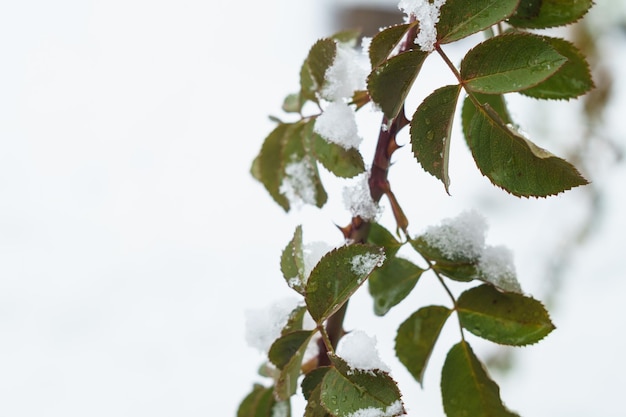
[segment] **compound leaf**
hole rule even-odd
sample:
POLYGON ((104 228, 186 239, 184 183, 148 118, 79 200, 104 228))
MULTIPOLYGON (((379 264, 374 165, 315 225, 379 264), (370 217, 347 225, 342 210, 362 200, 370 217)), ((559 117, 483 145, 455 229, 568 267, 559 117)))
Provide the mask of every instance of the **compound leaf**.
POLYGON ((398 329, 395 344, 396 355, 415 379, 421 384, 423 384, 423 378, 426 367, 435 344, 444 325, 452 310, 445 307, 433 305, 421 308, 404 321, 398 329))
POLYGON ((539 147, 507 125, 489 105, 485 104, 474 108, 475 113, 468 125, 464 116, 464 130, 465 136, 475 161, 481 172, 490 179, 493 184, 517 196, 525 196, 544 197, 550 195, 554 195, 577 186, 588 183, 571 164, 539 147))
POLYGON ((410 132, 413 154, 424 169, 426 171, 443 182, 446 192, 449 192, 449 183, 448 168, 450 145, 450 136, 455 113, 457 100, 460 90, 460 85, 450 85, 437 89, 432 93, 419 105, 412 118, 410 132))
POLYGON ((413 83, 417 76, 428 53, 420 50, 411 50, 395 56, 387 60, 380 65, 374 68, 368 77, 368 90, 372 99, 382 110, 388 120, 393 119, 400 111, 413 83))
POLYGON ((443 365, 441 381, 441 388, 444 411, 448 417, 518 417, 518 415, 506 409, 501 400, 498 386, 488 375, 483 365, 476 356, 467 342, 462 341, 451 348, 443 365))
POLYGON ((567 60, 564 56, 560 55, 553 47, 540 36, 526 33, 509 33, 488 39, 470 50, 462 60, 460 73, 467 90, 491 94, 499 94, 523 90, 536 85, 545 80, 557 71, 567 60))
POLYGON ((384 261, 385 256, 381 249, 374 246, 359 244, 353 244, 338 248, 324 255, 312 271, 306 285, 305 294, 305 300, 309 311, 314 320, 319 324, 339 309, 360 286, 375 268, 384 261))
POLYGON ((491 285, 482 285, 465 291, 459 298, 457 303, 459 318, 462 326, 477 336, 501 344, 521 346, 538 342, 551 332, 555 328, 550 319, 548 313, 542 304, 535 299, 514 293, 504 293, 499 291, 491 285))
POLYGON ((508 18, 515 10, 519 0, 447 0, 441 8, 439 21, 437 24, 437 36, 439 43, 443 44, 452 42, 461 39, 485 29, 508 18))

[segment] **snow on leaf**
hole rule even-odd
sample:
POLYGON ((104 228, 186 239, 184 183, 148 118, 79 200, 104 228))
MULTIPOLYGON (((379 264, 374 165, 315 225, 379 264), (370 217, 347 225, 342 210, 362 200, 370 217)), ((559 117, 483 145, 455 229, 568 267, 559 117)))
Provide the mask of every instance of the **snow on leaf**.
POLYGON ((345 149, 357 148, 363 140, 358 133, 358 129, 355 118, 355 110, 347 104, 341 101, 329 103, 322 113, 316 118, 314 126, 314 132, 318 134, 327 141, 341 146, 345 149))
POLYGON ((337 348, 337 353, 347 364, 350 368, 362 371, 371 371, 378 369, 386 372, 390 372, 389 367, 380 359, 378 351, 376 347, 377 343, 376 337, 367 335, 364 331, 356 330, 345 335, 340 341, 337 348))

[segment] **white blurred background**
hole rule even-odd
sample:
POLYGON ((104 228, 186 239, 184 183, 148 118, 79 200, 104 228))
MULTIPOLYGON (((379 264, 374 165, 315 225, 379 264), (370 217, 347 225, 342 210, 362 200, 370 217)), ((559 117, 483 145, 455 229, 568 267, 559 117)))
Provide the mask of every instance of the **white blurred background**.
MULTIPOLYGON (((278 266, 280 253, 297 224, 304 223, 305 240, 335 243, 341 238, 334 225, 348 223, 349 215, 335 196, 324 211, 307 208, 285 215, 248 173, 250 164, 273 125, 266 116, 279 114, 283 96, 297 90, 299 67, 313 41, 338 29, 337 13, 358 3, 394 10, 395 2, 325 2, 276 0, 209 3, 195 0, 23 1, 0 4, 0 416, 232 416, 254 382, 265 382, 255 374, 264 357, 245 343, 244 312, 292 294, 283 281, 278 266)), ((591 30, 597 36, 604 81, 613 78, 613 90, 602 122, 592 129, 581 115, 581 101, 544 105, 528 99, 512 99, 514 114, 538 143, 560 155, 588 158, 580 165, 594 184, 547 200, 520 200, 495 189, 477 172, 460 135, 452 139, 452 197, 414 162, 408 147, 398 153, 390 179, 414 232, 472 207, 484 212, 491 225, 487 242, 513 248, 520 280, 525 291, 548 302, 557 330, 541 343, 515 352, 509 373, 492 370, 508 406, 524 416, 623 416, 621 394, 626 381, 623 297, 626 292, 623 265, 626 202, 623 197, 626 170, 617 157, 624 145, 621 120, 626 106, 622 73, 626 63, 624 3, 608 1, 598 5, 589 16, 591 30), (578 241, 579 231, 590 225, 591 231, 578 241)), ((382 356, 401 385, 409 415, 442 416, 437 377, 447 348, 459 335, 445 330, 421 390, 392 356, 393 337, 398 324, 424 303, 447 303, 443 293, 426 274, 408 299, 384 318, 374 318, 365 287, 352 301, 345 326, 377 335, 382 356)), ((427 62, 413 100, 450 80, 434 58, 427 62)), ((378 115, 363 111, 364 154, 369 158, 377 131, 378 115)), ((503 353, 472 338, 484 359, 503 353)), ((468 43, 448 50, 458 62, 468 43)), ((392 228, 389 215, 381 221, 392 228)), ((330 191, 342 185, 329 183, 330 191)))

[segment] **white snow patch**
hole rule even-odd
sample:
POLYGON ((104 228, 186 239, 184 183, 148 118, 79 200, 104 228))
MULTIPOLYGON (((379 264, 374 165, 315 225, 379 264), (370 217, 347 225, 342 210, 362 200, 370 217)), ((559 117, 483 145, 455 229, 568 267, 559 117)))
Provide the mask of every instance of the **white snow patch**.
POLYGON ((364 331, 356 330, 345 335, 340 341, 337 348, 337 354, 354 370, 369 372, 376 370, 390 372, 389 367, 380 359, 378 351, 376 347, 377 341, 375 337, 370 337, 364 331))
POLYGON ((454 218, 444 219, 439 226, 432 226, 428 227, 424 235, 426 243, 438 249, 447 257, 454 259, 458 259, 477 260, 483 252, 485 245, 485 236, 487 228, 487 223, 485 218, 477 212, 473 211, 466 211, 454 218))
POLYGON ((382 252, 377 254, 369 253, 365 254, 361 254, 354 256, 351 260, 351 269, 355 274, 363 276, 367 276, 376 266, 381 266, 385 259, 385 256, 382 252))
POLYGON ((326 254, 333 248, 325 242, 321 241, 316 241, 304 245, 303 249, 304 271, 304 275, 308 278, 311 272, 325 254, 326 254))
POLYGON ((486 219, 475 211, 467 211, 454 218, 443 220, 439 226, 432 226, 427 229, 423 236, 427 244, 440 250, 444 256, 454 260, 465 260, 476 263, 480 279, 493 285, 505 291, 521 293, 521 288, 517 279, 511 251, 503 246, 485 246, 485 238, 487 227, 486 219))
POLYGON ((276 301, 265 308, 252 309, 245 311, 246 325, 246 340, 249 346, 256 348, 263 353, 267 353, 272 344, 280 335, 283 328, 286 324, 290 315, 301 303, 301 299, 290 297, 276 301))
POLYGON ((275 403, 275 404, 272 408, 272 412, 271 417, 288 417, 290 414, 290 410, 289 401, 282 401, 275 403))
POLYGON ((294 159, 285 166, 285 176, 279 188, 279 192, 285 196, 293 206, 298 206, 305 204, 316 205, 315 192, 315 186, 312 179, 313 169, 309 161, 305 158, 298 160, 294 159))
POLYGON ((323 98, 330 101, 340 101, 343 99, 351 99, 355 91, 366 89, 366 80, 370 70, 369 62, 366 56, 349 45, 337 43, 336 54, 333 63, 325 72, 325 82, 324 87, 321 92, 323 98))
POLYGON ((329 103, 321 114, 316 118, 314 126, 314 131, 329 142, 339 145, 346 149, 357 148, 363 140, 358 133, 358 127, 356 122, 354 109, 342 101, 338 101, 329 103))
POLYGON ((367 221, 373 221, 379 216, 382 210, 380 206, 372 199, 368 182, 370 173, 366 172, 354 177, 352 186, 344 187, 342 194, 345 208, 350 211, 353 217, 358 216, 367 221))
POLYGON ((435 0, 431 2, 428 0, 399 0, 398 8, 406 13, 407 17, 413 15, 419 23, 419 31, 415 43, 419 45, 421 50, 427 52, 433 51, 437 36, 436 24, 438 23, 440 15, 440 7, 445 4, 445 0, 435 0))
POLYGON ((512 252, 507 247, 501 246, 487 246, 481 255, 478 264, 478 268, 482 279, 505 291, 520 293, 522 292, 519 282, 517 281, 512 252))
POLYGON ((388 417, 404 415, 403 405, 401 401, 397 400, 389 406, 384 409, 379 409, 374 407, 370 407, 363 409, 358 410, 348 415, 350 417, 388 417))

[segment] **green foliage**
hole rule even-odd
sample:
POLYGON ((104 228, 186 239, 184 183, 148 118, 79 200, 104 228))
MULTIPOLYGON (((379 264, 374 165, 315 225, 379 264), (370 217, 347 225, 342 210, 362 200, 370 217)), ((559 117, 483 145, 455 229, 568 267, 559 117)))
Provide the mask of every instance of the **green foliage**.
POLYGON ((414 313, 402 323, 398 329, 395 345, 396 354, 398 358, 418 382, 422 385, 425 370, 427 364, 443 326, 452 311, 445 307, 432 305, 420 309, 414 313))
POLYGON ((498 385, 488 376, 484 366, 475 355, 470 345, 463 341, 454 346, 449 352, 443 366, 441 380, 441 390, 444 409, 448 417, 513 417, 518 415, 506 409, 501 400, 498 385))
POLYGON ((379 247, 360 244, 343 246, 330 252, 323 257, 311 272, 305 290, 305 300, 310 314, 317 323, 321 323, 340 308, 363 283, 370 274, 385 258, 384 254, 379 247))
MULTIPOLYGON (((287 284, 302 298, 302 304, 291 312, 269 352, 262 376, 273 379, 270 387, 255 385, 239 406, 238 417, 291 416, 290 400, 300 384, 306 404, 304 417, 336 417, 365 415, 396 416, 405 412, 399 387, 387 371, 376 368, 360 369, 334 351, 345 332, 342 322, 350 299, 367 280, 375 315, 384 316, 413 293, 425 276, 435 277, 450 298, 450 306, 430 305, 419 307, 397 327, 395 355, 420 385, 424 382, 430 357, 449 318, 457 321, 461 339, 449 351, 441 371, 441 388, 444 411, 448 417, 517 416, 503 405, 499 389, 465 338, 466 331, 494 343, 516 347, 537 343, 556 328, 542 303, 520 292, 515 271, 501 270, 493 277, 483 263, 482 254, 448 252, 423 236, 409 236, 407 218, 387 179, 393 153, 400 148, 395 136, 408 125, 413 156, 424 170, 442 182, 445 192, 450 193, 449 167, 453 125, 460 118, 463 136, 479 171, 496 186, 518 197, 550 197, 588 182, 573 165, 547 151, 520 132, 508 109, 506 94, 517 93, 537 99, 570 100, 587 93, 594 85, 585 57, 570 41, 527 30, 569 25, 581 18, 592 5, 591 0, 449 0, 441 7, 434 50, 423 50, 414 42, 423 28, 417 18, 381 30, 371 41, 367 58, 372 69, 366 80, 367 90, 356 90, 341 103, 357 111, 370 102, 384 113, 373 162, 367 172, 370 196, 374 204, 387 195, 396 223, 397 236, 363 213, 354 213, 349 225, 340 229, 347 241, 324 255, 309 273, 302 226, 298 226, 281 254, 280 269, 287 284), (457 81, 441 87, 418 77, 429 55, 439 55, 457 81), (457 69, 441 47, 483 31, 486 39, 469 47, 457 69), (430 88, 430 93, 406 116, 407 99, 417 81, 430 88), (450 279, 468 287, 456 297, 449 288, 450 279), (403 249, 423 260, 423 265, 404 255, 403 249), (456 112, 460 95, 464 94, 461 115, 456 112), (307 329, 305 315, 312 317, 314 324, 307 329), (306 354, 316 347, 320 350, 311 358, 306 354)), ((300 90, 285 97, 281 107, 292 121, 273 119, 278 125, 268 134, 250 171, 285 212, 302 203, 322 207, 328 198, 318 170, 320 166, 337 178, 351 178, 367 170, 359 149, 342 147, 317 133, 316 124, 330 103, 325 88, 335 82, 329 75, 347 46, 355 46, 359 32, 347 31, 317 41, 309 51, 300 70, 300 90)), ((421 195, 420 205, 429 201, 421 195)))
POLYGON ((554 326, 550 320, 547 312, 540 302, 520 294, 508 293, 503 293, 489 285, 482 285, 465 291, 459 298, 457 302, 457 309, 461 325, 469 331, 478 336, 497 343, 511 345, 521 346, 538 342, 553 330, 554 326))

